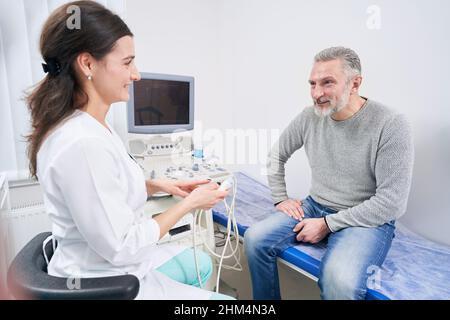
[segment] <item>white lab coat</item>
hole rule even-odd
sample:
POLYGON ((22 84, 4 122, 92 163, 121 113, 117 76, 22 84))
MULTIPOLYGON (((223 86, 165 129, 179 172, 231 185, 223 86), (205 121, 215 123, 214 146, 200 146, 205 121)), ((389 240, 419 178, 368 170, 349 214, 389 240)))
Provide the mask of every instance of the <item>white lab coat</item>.
POLYGON ((77 111, 46 138, 37 155, 37 175, 43 188, 46 209, 52 221, 52 233, 59 244, 47 268, 50 275, 63 277, 98 277, 129 274, 137 276, 140 281, 140 290, 137 299, 209 299, 211 292, 176 282, 155 269, 186 248, 170 245, 156 246, 161 229, 155 220, 144 216, 142 208, 147 199, 145 180, 141 168, 131 159, 119 137, 109 125, 110 131, 89 114, 81 111, 77 111))

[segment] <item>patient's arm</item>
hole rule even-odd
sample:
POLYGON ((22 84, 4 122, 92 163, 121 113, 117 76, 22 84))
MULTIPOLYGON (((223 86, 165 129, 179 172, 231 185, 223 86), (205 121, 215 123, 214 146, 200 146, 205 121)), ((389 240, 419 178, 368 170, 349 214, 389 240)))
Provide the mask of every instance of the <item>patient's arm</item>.
POLYGON ((406 210, 412 177, 414 153, 414 148, 412 138, 412 133, 410 125, 404 116, 398 115, 391 120, 386 126, 380 139, 375 168, 376 188, 375 195, 356 206, 327 216, 326 220, 332 232, 335 232, 347 227, 359 226, 364 227, 376 227, 399 218, 406 210))
POLYGON ((288 199, 285 180, 285 164, 294 152, 303 146, 303 129, 302 114, 301 114, 295 118, 283 132, 278 140, 273 147, 268 157, 267 169, 268 171, 268 182, 271 189, 273 201, 274 203, 278 203, 288 199))

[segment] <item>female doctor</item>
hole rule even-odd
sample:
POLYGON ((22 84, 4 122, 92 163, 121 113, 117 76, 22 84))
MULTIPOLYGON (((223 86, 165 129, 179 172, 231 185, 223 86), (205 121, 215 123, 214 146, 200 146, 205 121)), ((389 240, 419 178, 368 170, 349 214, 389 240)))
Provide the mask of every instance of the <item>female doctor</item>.
MULTIPOLYGON (((137 299, 225 299, 230 298, 198 288, 192 250, 171 245, 157 246, 157 242, 185 214, 196 209, 209 209, 225 197, 228 193, 218 190, 218 186, 207 181, 185 182, 176 182, 165 180, 145 180, 141 169, 129 156, 119 137, 105 119, 111 103, 129 100, 128 88, 132 81, 138 81, 140 77, 134 62, 134 50, 133 35, 125 23, 116 15, 98 3, 91 1, 77 1, 61 6, 53 12, 44 25, 40 40, 40 49, 45 62, 44 71, 48 73, 29 95, 27 99, 32 121, 32 132, 28 137, 31 174, 39 179, 44 192, 45 205, 52 222, 53 238, 58 241, 58 246, 48 266, 49 275, 64 277, 99 277, 129 274, 137 276, 140 281, 140 290, 137 299), (183 197, 182 201, 153 219, 144 217, 141 209, 148 196, 160 191, 183 197), (73 18, 67 13, 73 4, 80 9, 80 28, 69 28, 68 19, 73 18)), ((204 281, 210 276, 212 268, 210 257, 203 253, 200 257, 200 273, 204 281)))

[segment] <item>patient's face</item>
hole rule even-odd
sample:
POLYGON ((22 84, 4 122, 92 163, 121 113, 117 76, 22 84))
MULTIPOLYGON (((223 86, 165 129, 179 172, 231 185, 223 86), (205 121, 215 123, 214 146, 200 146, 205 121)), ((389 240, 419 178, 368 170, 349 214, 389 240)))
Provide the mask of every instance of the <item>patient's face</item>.
POLYGON ((111 52, 98 62, 98 66, 95 73, 95 81, 94 81, 96 90, 105 103, 109 105, 116 102, 129 100, 129 87, 132 82, 140 80, 140 76, 134 62, 135 51, 133 38, 129 36, 126 36, 119 39, 111 52))
POLYGON ((323 62, 316 62, 313 66, 309 81, 311 88, 311 96, 313 100, 315 113, 319 116, 328 116, 345 108, 348 104, 351 90, 351 86, 348 77, 343 68, 341 60, 334 60, 323 62))

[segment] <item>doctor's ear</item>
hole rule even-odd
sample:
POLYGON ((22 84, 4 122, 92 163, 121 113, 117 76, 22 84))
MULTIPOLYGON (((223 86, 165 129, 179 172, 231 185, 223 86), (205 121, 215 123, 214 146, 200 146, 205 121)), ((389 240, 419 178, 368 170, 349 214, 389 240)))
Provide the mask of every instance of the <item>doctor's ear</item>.
POLYGON ((95 68, 96 61, 94 57, 90 54, 86 52, 79 54, 75 61, 76 67, 80 72, 80 76, 84 78, 86 78, 90 80, 92 77, 93 71, 95 68))

